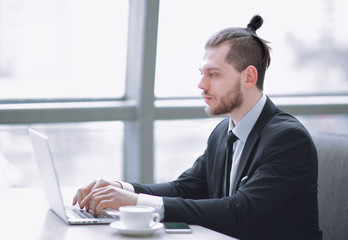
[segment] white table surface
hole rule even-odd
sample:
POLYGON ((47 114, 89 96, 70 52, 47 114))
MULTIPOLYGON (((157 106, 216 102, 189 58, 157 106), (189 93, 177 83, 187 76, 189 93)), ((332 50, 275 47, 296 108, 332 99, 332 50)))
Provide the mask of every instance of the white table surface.
MULTIPOLYGON (((53 240, 78 240, 101 239, 105 240, 114 239, 178 239, 182 240, 191 239, 206 240, 217 239, 221 240, 234 238, 230 237, 197 225, 190 225, 193 231, 191 234, 167 234, 163 230, 159 230, 150 236, 144 237, 124 236, 108 225, 68 225, 57 216, 49 209, 42 189, 38 188, 24 188, 18 189, 12 188, 2 188, 0 191, 0 233, 1 239, 13 239, 17 240, 24 239, 29 240, 33 239, 38 240, 42 239, 53 240)), ((71 202, 73 188, 64 190, 65 202, 71 202), (69 195, 69 199, 65 198, 69 195)))

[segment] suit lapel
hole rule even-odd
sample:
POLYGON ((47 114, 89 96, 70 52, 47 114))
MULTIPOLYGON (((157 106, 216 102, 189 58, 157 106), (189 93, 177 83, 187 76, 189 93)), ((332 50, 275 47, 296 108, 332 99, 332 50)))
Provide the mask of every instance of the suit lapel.
POLYGON ((252 154, 256 148, 259 140, 260 136, 259 132, 263 127, 270 119, 274 114, 274 112, 276 108, 272 101, 267 97, 267 99, 264 107, 259 117, 251 131, 248 137, 243 150, 238 168, 237 174, 234 182, 232 188, 232 193, 236 192, 239 186, 240 181, 244 177, 248 170, 250 166, 253 159, 254 159, 252 154))
POLYGON ((214 186, 213 188, 215 193, 214 196, 220 198, 224 196, 224 183, 225 185, 224 172, 225 167, 226 151, 227 138, 228 122, 222 129, 221 131, 219 139, 217 143, 216 142, 218 150, 214 153, 217 154, 214 156, 215 162, 211 170, 214 174, 213 173, 214 179, 214 186), (220 187, 215 187, 217 186, 222 186, 220 187))

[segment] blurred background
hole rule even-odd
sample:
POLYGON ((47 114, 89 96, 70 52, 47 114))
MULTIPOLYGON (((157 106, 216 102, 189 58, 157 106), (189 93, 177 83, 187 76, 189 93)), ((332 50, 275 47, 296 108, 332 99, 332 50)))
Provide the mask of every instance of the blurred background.
POLYGON ((0 0, 0 187, 38 187, 40 183, 32 149, 26 129, 31 127, 48 135, 61 185, 68 186, 84 185, 96 177, 120 180, 139 180, 143 182, 160 182, 173 180, 183 171, 192 165, 196 158, 203 153, 209 134, 223 117, 209 118, 204 114, 204 104, 197 86, 200 80, 199 66, 204 52, 204 45, 209 36, 221 29, 232 26, 245 27, 254 14, 260 14, 264 19, 264 24, 257 32, 260 37, 269 41, 272 48, 271 65, 266 73, 265 92, 281 108, 294 114, 312 132, 322 131, 348 134, 348 27, 347 2, 343 0, 309 0, 305 1, 247 0, 243 1, 227 0, 142 0, 136 1, 112 0, 0 0), (131 74, 138 71, 138 62, 133 62, 130 49, 139 43, 146 50, 141 61, 145 74, 139 74, 138 81, 134 81, 131 74), (130 32, 134 27, 147 37, 140 38, 130 32), (145 20, 135 11, 143 11, 147 13, 145 20), (131 159, 133 146, 139 156, 131 159), (135 177, 126 174, 136 168, 135 177))

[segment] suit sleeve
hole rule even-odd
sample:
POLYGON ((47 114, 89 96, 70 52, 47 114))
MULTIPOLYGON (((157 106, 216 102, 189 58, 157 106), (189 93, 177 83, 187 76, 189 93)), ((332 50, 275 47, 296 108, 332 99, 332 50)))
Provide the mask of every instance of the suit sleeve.
POLYGON ((204 154, 195 161, 194 165, 179 176, 177 180, 170 182, 166 183, 152 184, 142 184, 132 183, 136 192, 149 194, 157 196, 170 197, 179 197, 183 199, 194 199, 207 198, 206 173, 205 167, 206 167, 205 161, 206 155, 204 154))

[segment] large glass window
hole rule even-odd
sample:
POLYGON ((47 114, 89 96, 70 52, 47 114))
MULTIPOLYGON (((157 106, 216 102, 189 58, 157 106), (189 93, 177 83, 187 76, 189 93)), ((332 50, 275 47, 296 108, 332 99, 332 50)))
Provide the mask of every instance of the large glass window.
MULTIPOLYGON (((135 98, 122 101, 125 91, 125 80, 128 19, 128 7, 134 7, 131 13, 144 5, 135 0, 130 6, 126 0, 51 0, 0 0, 0 103, 11 103, 1 104, 0 149, 0 186, 36 186, 39 181, 33 154, 27 133, 27 127, 32 127, 48 135, 62 185, 81 186, 98 176, 110 179, 122 179, 122 157, 130 155, 123 151, 124 121, 132 121, 145 124, 149 131, 154 131, 155 142, 149 141, 140 156, 151 156, 146 159, 135 159, 134 165, 143 160, 152 163, 152 152, 154 148, 155 182, 161 182, 174 179, 193 164, 197 157, 203 153, 209 135, 221 118, 196 119, 201 117, 198 101, 204 104, 198 97, 201 91, 196 87, 200 80, 199 67, 204 50, 204 43, 211 34, 223 28, 234 26, 245 26, 254 14, 261 14, 266 22, 258 32, 261 37, 271 41, 272 50, 272 64, 266 76, 265 91, 267 95, 304 94, 348 94, 347 72, 348 38, 347 29, 340 27, 347 20, 343 0, 300 1, 284 2, 247 0, 240 2, 228 0, 161 0, 157 50, 155 94, 157 98, 183 98, 182 101, 164 101, 160 99, 154 104, 140 104, 135 98), (111 103, 111 108, 100 103, 71 104, 71 101, 116 99, 118 104, 111 103), (10 104, 14 102, 28 102, 55 101, 57 104, 10 104), (52 124, 48 122, 80 121, 84 122, 52 124), (77 107, 76 114, 63 108, 77 107), (149 118, 148 113, 157 113, 149 118), (29 124, 33 122, 42 122, 42 124, 29 124)), ((329 116, 301 116, 300 120, 311 130, 324 129, 339 131, 347 126, 347 117, 343 115, 329 116)), ((137 92, 141 86, 147 86, 152 79, 144 77, 138 87, 130 84, 132 92, 137 92)), ((143 139, 142 130, 132 132, 127 129, 134 139, 143 139)), ((156 23, 153 8, 148 8, 147 17, 152 16, 151 23, 156 23)), ((157 39, 152 37, 137 40, 149 45, 157 39)), ((148 174, 152 176, 152 171, 142 168, 139 176, 148 174)), ((145 97, 153 92, 144 87, 141 92, 145 97)), ((145 51, 147 60, 153 54, 145 51)), ((138 167, 127 164, 127 170, 138 167)), ((133 72, 132 64, 127 69, 133 72)), ((136 26, 139 31, 143 26, 136 26)))
POLYGON ((58 0, 47 1, 43 0, 0 0, 0 100, 14 101, 33 99, 72 98, 119 98, 123 96, 125 91, 125 78, 127 41, 128 21, 128 0, 68 0, 64 1, 58 0))
POLYGON ((82 186, 88 183, 94 178, 99 177, 109 179, 122 179, 123 132, 123 122, 89 122, 85 123, 42 124, 22 125, 0 125, 0 187, 36 187, 41 185, 32 147, 26 128, 30 127, 47 135, 61 185, 64 186, 82 186))
POLYGON ((318 115, 312 116, 314 115, 302 116, 297 116, 298 118, 304 125, 310 133, 334 134, 348 135, 348 115, 344 114, 334 114, 332 115, 318 115))
POLYGON ((256 0, 239 1, 223 0, 212 1, 208 0, 167 0, 161 2, 160 6, 155 93, 157 97, 176 97, 199 96, 200 90, 196 87, 201 77, 198 70, 204 51, 204 45, 209 36, 221 29, 232 26, 245 27, 253 15, 260 14, 264 19, 264 24, 257 32, 259 36, 269 41, 272 48, 272 59, 270 68, 266 74, 265 87, 265 92, 270 95, 299 94, 348 94, 348 28, 343 27, 343 23, 348 22, 348 16, 346 12, 346 2, 342 0, 279 1, 269 0, 260 1, 256 0))

